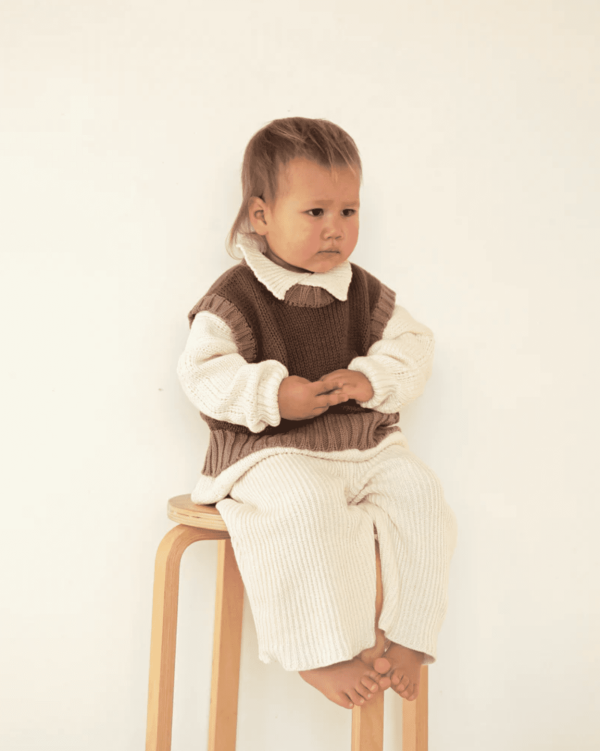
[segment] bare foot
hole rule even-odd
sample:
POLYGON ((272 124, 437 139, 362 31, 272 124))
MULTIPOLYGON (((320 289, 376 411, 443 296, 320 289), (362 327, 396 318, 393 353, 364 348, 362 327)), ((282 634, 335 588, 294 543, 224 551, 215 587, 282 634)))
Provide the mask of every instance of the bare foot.
MULTIPOLYGON (((383 603, 383 593, 381 577, 381 563, 378 543, 376 540, 375 545, 377 575, 375 607, 375 630, 376 640, 374 646, 364 650, 357 656, 366 664, 373 667, 375 660, 382 657, 391 644, 391 641, 385 637, 383 630, 377 625, 381 614, 383 603)), ((391 682, 389 677, 381 676, 378 682, 381 689, 384 690, 391 686, 391 682)))
POLYGON ((391 645, 391 641, 386 638, 383 631, 377 627, 376 630, 376 640, 375 645, 362 651, 358 656, 362 661, 371 666, 372 666, 375 660, 383 656, 387 648, 391 645))
POLYGON ((410 701, 417 699, 419 688, 421 665, 423 664, 424 654, 392 642, 384 657, 377 658, 373 664, 374 669, 380 673, 390 678, 392 689, 402 697, 410 701))
POLYGON ((326 697, 340 706, 351 709, 355 705, 360 706, 370 699, 375 692, 382 690, 378 684, 382 677, 379 673, 371 668, 356 656, 351 660, 306 671, 299 671, 300 676, 308 683, 323 693, 326 697))

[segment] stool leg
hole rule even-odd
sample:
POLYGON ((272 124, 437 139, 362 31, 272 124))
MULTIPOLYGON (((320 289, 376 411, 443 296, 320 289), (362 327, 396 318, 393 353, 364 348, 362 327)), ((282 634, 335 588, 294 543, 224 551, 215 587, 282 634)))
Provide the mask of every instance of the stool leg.
POLYGON ((240 663, 244 588, 230 540, 221 540, 219 544, 212 674, 208 751, 234 751, 236 743, 237 712, 240 663))
POLYGON ((183 552, 191 543, 204 539, 222 539, 227 533, 218 532, 180 525, 171 530, 163 539, 159 546, 156 557, 153 604, 148 709, 146 744, 146 751, 170 751, 171 743, 176 637, 180 563, 183 552))
MULTIPOLYGON (((352 730, 351 751, 383 751, 384 691, 378 691, 364 706, 354 706, 352 710, 352 730)), ((379 545, 376 540, 375 544, 376 564, 376 601, 375 626, 377 627, 383 604, 383 594, 379 545)))
POLYGON ((428 747, 428 666, 426 665, 421 667, 419 694, 416 700, 411 702, 404 700, 402 708, 403 714, 403 742, 402 747, 403 751, 427 751, 428 747))
MULTIPOLYGON (((402 751, 428 751, 428 666, 422 666, 421 671, 421 676, 419 696, 415 701, 410 702, 402 700, 403 721, 402 726, 402 751)), ((362 707, 355 706, 352 711, 352 751, 383 751, 383 729, 384 693, 380 692, 362 707)))
POLYGON ((384 691, 380 691, 363 706, 354 706, 352 710, 352 734, 351 751, 383 751, 383 745, 384 691))

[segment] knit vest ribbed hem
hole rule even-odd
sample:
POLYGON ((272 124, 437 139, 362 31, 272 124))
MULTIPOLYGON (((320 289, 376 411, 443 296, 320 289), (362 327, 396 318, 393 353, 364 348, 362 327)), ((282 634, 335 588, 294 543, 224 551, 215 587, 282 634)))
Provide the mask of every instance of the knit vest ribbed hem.
POLYGON ((361 414, 349 414, 341 415, 327 412, 299 428, 282 433, 272 435, 235 433, 227 430, 212 430, 202 474, 215 477, 237 461, 259 450, 277 447, 293 447, 301 450, 330 452, 351 449, 365 450, 375 447, 389 434, 401 430, 395 424, 398 420, 398 414, 385 414, 366 410, 361 414))

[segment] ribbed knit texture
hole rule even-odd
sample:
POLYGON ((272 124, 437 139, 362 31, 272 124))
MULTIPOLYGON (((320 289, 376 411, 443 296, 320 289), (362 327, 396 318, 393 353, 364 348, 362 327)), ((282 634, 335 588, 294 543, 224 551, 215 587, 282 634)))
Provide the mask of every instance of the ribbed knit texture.
MULTIPOLYGON (((312 420, 296 421, 293 429, 282 432, 273 432, 276 428, 267 428, 258 434, 243 431, 237 426, 232 430, 223 430, 216 427, 212 427, 209 445, 202 474, 216 477, 233 464, 255 452, 280 447, 294 448, 303 451, 336 452, 352 448, 363 450, 375 447, 392 432, 399 432, 397 413, 391 415, 374 412, 341 414, 331 407, 326 413, 312 420)), ((211 421, 205 417, 210 426, 211 421)))
POLYGON ((379 624, 389 639, 424 653, 429 664, 436 659, 436 639, 446 610, 448 568, 455 541, 455 521, 435 474, 407 449, 392 445, 366 461, 336 461, 296 454, 271 456, 255 465, 234 484, 229 497, 217 505, 228 527, 257 628, 260 659, 265 662, 277 661, 287 670, 305 670, 347 660, 374 644, 375 580, 374 528, 378 535, 381 555, 384 602, 379 624))
MULTIPOLYGON (((314 382, 327 373, 347 368, 354 359, 366 356, 369 349, 379 339, 394 310, 395 293, 359 266, 351 264, 352 276, 346 301, 339 300, 325 290, 315 287, 292 286, 281 301, 259 281, 248 264, 244 261, 220 277, 189 314, 190 326, 199 313, 207 311, 221 318, 233 332, 238 353, 249 363, 275 361, 282 364, 287 372, 314 382)), ((218 419, 200 412, 212 432, 203 470, 204 475, 215 477, 242 458, 256 451, 279 446, 314 451, 342 451, 349 448, 370 449, 382 441, 390 432, 397 431, 398 414, 382 415, 351 401, 331 407, 325 414, 303 421, 280 420, 277 425, 268 425, 256 434, 246 425, 218 419)))

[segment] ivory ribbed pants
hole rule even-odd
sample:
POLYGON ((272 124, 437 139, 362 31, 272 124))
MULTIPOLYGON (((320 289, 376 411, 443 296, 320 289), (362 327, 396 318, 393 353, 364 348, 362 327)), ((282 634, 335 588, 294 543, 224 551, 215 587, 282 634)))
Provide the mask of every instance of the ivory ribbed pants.
POLYGON ((388 639, 426 654, 425 663, 435 661, 437 636, 446 612, 449 562, 455 545, 456 523, 436 475, 407 448, 392 444, 370 459, 346 461, 290 453, 273 455, 259 461, 234 484, 229 497, 216 504, 228 527, 235 555, 247 592, 256 627, 261 661, 277 661, 287 670, 306 670, 348 660, 375 643, 376 562, 375 553, 375 531, 379 540, 384 603, 378 624, 388 639))

